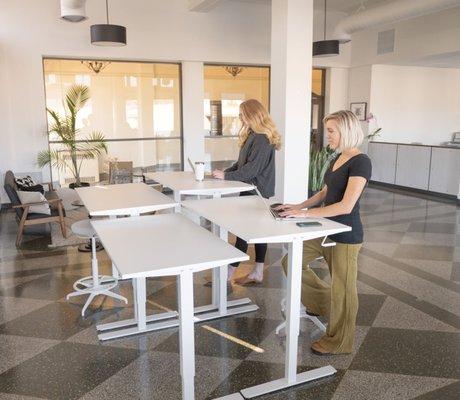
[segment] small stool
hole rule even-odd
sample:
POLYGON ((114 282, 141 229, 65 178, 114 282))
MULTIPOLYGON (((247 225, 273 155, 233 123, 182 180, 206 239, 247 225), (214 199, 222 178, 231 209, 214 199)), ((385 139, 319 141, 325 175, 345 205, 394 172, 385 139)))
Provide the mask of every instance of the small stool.
MULTIPOLYGON (((318 318, 318 317, 307 314, 305 306, 301 302, 300 309, 300 318, 308 319, 322 332, 326 332, 326 326, 318 318)), ((322 239, 321 247, 331 247, 336 245, 336 243, 332 241, 327 242, 327 236, 322 239)), ((286 327, 286 321, 284 321, 276 327, 275 331, 276 335, 279 335, 281 331, 284 331, 286 327)), ((284 297, 281 301, 281 311, 284 316, 285 313, 286 303, 286 299, 284 297)), ((321 256, 316 258, 316 260, 320 260, 324 258, 321 256)))
POLYGON ((88 306, 97 295, 105 295, 123 301, 127 304, 128 302, 126 298, 116 293, 109 291, 118 285, 118 279, 110 276, 99 275, 98 268, 98 263, 96 255, 96 233, 91 225, 89 220, 82 220, 72 224, 71 229, 74 234, 82 238, 91 240, 91 252, 92 256, 91 260, 92 270, 92 276, 82 278, 76 281, 73 286, 75 292, 69 293, 66 297, 67 301, 71 297, 89 294, 89 296, 82 310, 82 315, 83 317, 88 306))
MULTIPOLYGON (((300 312, 300 318, 304 318, 309 320, 315 324, 321 332, 325 332, 326 330, 326 326, 320 321, 318 317, 310 315, 306 313, 306 307, 302 304, 301 303, 300 312)), ((286 325, 286 321, 283 321, 282 323, 277 326, 275 331, 276 335, 279 335, 281 331, 285 329, 286 325)), ((281 311, 284 315, 285 313, 286 304, 286 300, 284 297, 281 301, 281 311)))

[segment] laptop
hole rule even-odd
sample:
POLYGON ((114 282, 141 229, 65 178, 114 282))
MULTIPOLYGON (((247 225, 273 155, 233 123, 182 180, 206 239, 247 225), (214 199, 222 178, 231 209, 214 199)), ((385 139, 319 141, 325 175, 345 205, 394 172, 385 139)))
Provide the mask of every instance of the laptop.
POLYGON ((311 218, 303 217, 289 217, 281 216, 279 211, 275 210, 275 208, 282 204, 280 203, 275 203, 270 205, 266 200, 261 194, 259 190, 255 186, 255 190, 258 196, 261 198, 269 212, 276 221, 291 222, 302 222, 309 221, 313 220, 311 218))

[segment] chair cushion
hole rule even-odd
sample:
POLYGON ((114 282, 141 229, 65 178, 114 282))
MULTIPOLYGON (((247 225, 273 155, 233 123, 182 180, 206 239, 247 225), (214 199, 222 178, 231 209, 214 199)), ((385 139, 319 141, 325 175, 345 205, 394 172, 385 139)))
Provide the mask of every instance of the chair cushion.
POLYGON ((59 213, 57 209, 50 208, 50 214, 32 213, 28 213, 27 218, 27 220, 30 220, 44 218, 51 216, 59 216, 59 213))
MULTIPOLYGON (((30 192, 17 190, 17 194, 22 204, 38 202, 46 201, 46 199, 42 193, 38 192, 30 192)), ((51 215, 49 204, 45 203, 46 204, 34 205, 29 207, 29 212, 32 213, 51 215)))

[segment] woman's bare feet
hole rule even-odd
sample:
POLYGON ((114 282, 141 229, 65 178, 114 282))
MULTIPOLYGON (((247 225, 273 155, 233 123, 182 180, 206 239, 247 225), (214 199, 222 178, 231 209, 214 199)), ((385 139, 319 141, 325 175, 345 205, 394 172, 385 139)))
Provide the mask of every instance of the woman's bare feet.
POLYGON ((263 282, 264 263, 255 263, 255 264, 251 273, 241 278, 235 280, 235 283, 242 285, 255 284, 259 284, 263 282))

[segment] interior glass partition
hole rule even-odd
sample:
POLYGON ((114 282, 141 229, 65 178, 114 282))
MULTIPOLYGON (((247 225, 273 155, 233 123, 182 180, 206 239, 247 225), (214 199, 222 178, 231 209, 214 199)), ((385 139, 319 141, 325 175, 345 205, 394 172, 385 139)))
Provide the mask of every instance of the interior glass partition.
MULTIPOLYGON (((91 131, 101 131, 107 140, 108 152, 93 160, 85 160, 82 165, 81 179, 89 183, 107 180, 109 161, 132 161, 134 172, 164 170, 182 170, 182 136, 180 64, 163 63, 103 61, 104 67, 97 73, 88 63, 81 60, 57 59, 43 59, 45 83, 46 107, 64 115, 63 102, 67 89, 74 84, 84 84, 90 88, 91 97, 78 115, 77 126, 80 130, 79 138, 84 139, 91 131)), ((53 180, 65 185, 74 181, 69 171, 52 170, 53 180)), ((62 144, 57 137, 50 136, 50 149, 62 149, 62 144)))

